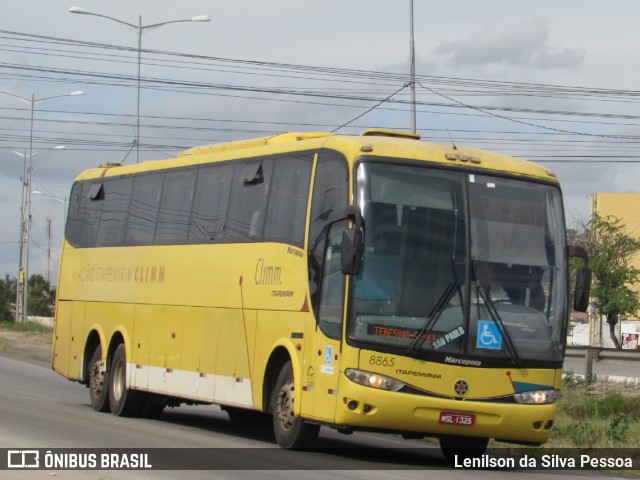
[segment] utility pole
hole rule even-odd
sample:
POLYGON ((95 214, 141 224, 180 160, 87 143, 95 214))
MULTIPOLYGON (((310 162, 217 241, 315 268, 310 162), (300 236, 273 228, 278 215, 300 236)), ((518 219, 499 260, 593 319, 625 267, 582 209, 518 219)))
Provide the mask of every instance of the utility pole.
POLYGON ((411 0, 410 3, 410 58, 411 80, 410 78, 411 86, 411 128, 413 133, 417 133, 416 110, 416 75, 415 54, 414 31, 414 2, 411 0))

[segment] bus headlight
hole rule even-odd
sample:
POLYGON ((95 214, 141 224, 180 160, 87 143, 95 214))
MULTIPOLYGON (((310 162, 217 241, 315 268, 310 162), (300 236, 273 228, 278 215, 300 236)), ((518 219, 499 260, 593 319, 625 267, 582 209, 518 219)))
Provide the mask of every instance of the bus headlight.
POLYGON ((358 384, 379 389, 391 391, 398 391, 405 385, 403 382, 387 376, 375 373, 354 369, 346 369, 345 374, 349 379, 358 384))
POLYGON ((561 391, 554 389, 548 390, 540 390, 530 391, 519 393, 514 394, 514 397, 517 402, 523 404, 546 404, 553 403, 559 400, 561 395, 561 391))

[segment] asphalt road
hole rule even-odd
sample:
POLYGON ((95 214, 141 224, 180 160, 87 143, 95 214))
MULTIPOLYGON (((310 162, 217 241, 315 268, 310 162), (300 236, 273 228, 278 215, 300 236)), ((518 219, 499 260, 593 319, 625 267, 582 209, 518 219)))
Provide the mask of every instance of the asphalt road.
MULTIPOLYGON (((77 480, 118 479, 186 479, 216 478, 235 479, 304 478, 310 480, 330 477, 337 479, 423 479, 428 476, 433 478, 486 480, 498 478, 511 479, 517 472, 498 470, 472 470, 448 466, 435 446, 427 443, 406 441, 396 436, 358 433, 346 437, 327 428, 322 429, 317 449, 306 452, 283 451, 277 447, 270 428, 242 427, 231 423, 226 414, 214 406, 182 407, 166 411, 161 420, 119 418, 109 414, 94 412, 90 406, 88 392, 84 387, 66 380, 55 373, 46 364, 0 355, 0 449, 58 449, 63 448, 108 449, 179 448, 190 449, 203 448, 219 462, 219 467, 205 471, 193 470, 176 472, 164 470, 128 471, 103 470, 85 471, 64 470, 32 471, 0 470, 0 479, 34 479, 51 478, 77 480)), ((617 478, 596 472, 580 471, 527 471, 518 471, 517 476, 543 479, 596 478, 617 478)))

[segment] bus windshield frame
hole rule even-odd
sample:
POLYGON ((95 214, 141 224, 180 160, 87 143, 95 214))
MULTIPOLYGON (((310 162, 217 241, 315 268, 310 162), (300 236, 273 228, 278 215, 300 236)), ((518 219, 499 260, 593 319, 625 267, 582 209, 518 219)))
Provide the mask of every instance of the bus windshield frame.
POLYGON ((347 321, 347 341, 354 346, 439 362, 481 366, 560 367, 563 361, 568 318, 567 262, 562 197, 559 187, 553 183, 489 172, 427 167, 398 159, 367 158, 360 161, 356 168, 356 201, 364 220, 364 252, 361 271, 351 279, 347 321))

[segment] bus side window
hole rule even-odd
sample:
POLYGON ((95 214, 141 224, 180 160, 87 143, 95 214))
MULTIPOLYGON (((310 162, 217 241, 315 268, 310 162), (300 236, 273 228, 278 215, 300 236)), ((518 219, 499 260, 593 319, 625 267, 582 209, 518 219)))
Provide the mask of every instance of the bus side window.
POLYGON ((133 182, 133 177, 123 177, 125 178, 111 180, 104 182, 104 199, 100 221, 100 227, 96 242, 96 246, 120 246, 124 244, 126 222, 127 222, 133 182))
POLYGON ((186 243, 193 200, 193 195, 197 172, 192 169, 186 171, 166 172, 163 189, 159 204, 158 219, 155 234, 155 244, 177 244, 186 243))
POLYGON ((272 176, 273 160, 264 160, 238 163, 234 168, 230 188, 230 195, 227 214, 224 227, 223 242, 237 242, 260 241, 264 234, 264 211, 267 201, 269 182, 272 176))
POLYGON ((193 243, 202 243, 221 242, 223 237, 230 194, 231 183, 233 174, 233 164, 221 164, 201 168, 198 173, 188 235, 188 242, 193 243))
POLYGON ((342 221, 332 225, 329 231, 325 253, 324 264, 322 270, 322 280, 320 288, 319 323, 320 329, 329 337, 335 339, 340 339, 342 332, 342 325, 344 306, 345 277, 342 273, 341 266, 341 255, 342 233, 347 227, 347 221, 342 221))
POLYGON ((264 231, 264 236, 267 241, 277 241, 294 244, 299 247, 303 247, 305 229, 312 161, 312 157, 308 154, 294 156, 293 155, 275 159, 272 177, 270 181, 264 231))
POLYGON ((72 188, 69 200, 69 205, 67 222, 65 230, 65 234, 68 241, 73 245, 77 247, 84 247, 83 240, 83 234, 85 226, 85 217, 89 200, 88 195, 89 183, 75 183, 72 188))
POLYGON ((134 181, 126 231, 125 234, 125 243, 128 245, 149 245, 153 244, 156 227, 158 212, 164 177, 164 173, 156 173, 136 176, 134 181))

